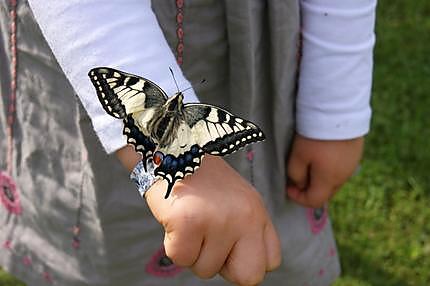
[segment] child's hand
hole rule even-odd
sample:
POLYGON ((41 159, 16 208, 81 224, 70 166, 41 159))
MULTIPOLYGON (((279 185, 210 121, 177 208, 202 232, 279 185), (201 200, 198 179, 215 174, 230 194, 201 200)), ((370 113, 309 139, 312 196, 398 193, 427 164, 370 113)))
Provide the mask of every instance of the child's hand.
POLYGON ((348 140, 334 140, 326 141, 309 139, 296 134, 293 144, 292 150, 288 164, 288 178, 287 195, 294 201, 304 206, 316 208, 324 205, 339 189, 349 178, 353 174, 357 167, 362 156, 364 141, 364 137, 348 140))
POLYGON ((167 185, 164 181, 159 181, 147 192, 146 197, 148 204, 156 219, 164 226, 165 232, 164 244, 166 253, 177 265, 191 268, 196 275, 202 278, 209 278, 219 273, 228 281, 242 285, 255 285, 261 282, 266 272, 274 269, 279 266, 281 260, 280 247, 280 242, 259 194, 234 170, 221 158, 207 155, 203 160, 201 168, 194 174, 175 184, 174 190, 168 199, 164 199, 167 185))

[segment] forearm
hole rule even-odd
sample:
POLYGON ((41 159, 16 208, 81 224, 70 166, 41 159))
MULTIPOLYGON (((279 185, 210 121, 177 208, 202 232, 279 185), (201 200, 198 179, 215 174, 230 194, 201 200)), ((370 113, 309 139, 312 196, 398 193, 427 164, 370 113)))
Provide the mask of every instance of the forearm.
POLYGON ((130 145, 125 146, 125 147, 118 149, 115 153, 117 157, 121 162, 126 169, 131 172, 136 165, 141 159, 141 156, 133 149, 135 148, 130 145))

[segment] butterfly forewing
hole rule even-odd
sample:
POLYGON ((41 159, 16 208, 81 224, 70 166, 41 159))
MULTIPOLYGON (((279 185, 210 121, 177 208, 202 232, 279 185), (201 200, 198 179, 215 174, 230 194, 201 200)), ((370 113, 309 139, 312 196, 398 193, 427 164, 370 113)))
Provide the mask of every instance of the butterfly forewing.
POLYGON ((236 116, 220 108, 211 105, 203 104, 186 104, 184 109, 185 113, 185 120, 191 128, 191 132, 196 143, 207 153, 214 155, 224 155, 232 153, 238 150, 248 144, 264 140, 265 138, 264 134, 255 124, 236 116))
POLYGON ((88 74, 97 92, 98 97, 105 111, 112 116, 123 119, 128 115, 142 110, 146 108, 163 105, 167 101, 167 96, 163 90, 154 83, 144 78, 107 67, 93 68, 88 74))

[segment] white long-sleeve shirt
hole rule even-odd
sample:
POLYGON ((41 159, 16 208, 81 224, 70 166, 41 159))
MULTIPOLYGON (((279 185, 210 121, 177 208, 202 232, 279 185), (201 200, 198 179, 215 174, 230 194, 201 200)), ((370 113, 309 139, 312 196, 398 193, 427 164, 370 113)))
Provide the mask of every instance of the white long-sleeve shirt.
MULTIPOLYGON (((174 94, 176 88, 169 72, 159 67, 172 67, 176 76, 180 87, 191 86, 177 64, 151 8, 150 0, 134 0, 114 1, 92 0, 81 1, 77 0, 60 1, 56 0, 29 0, 30 6, 41 29, 56 58, 91 118, 93 126, 106 151, 110 153, 126 145, 125 139, 122 135, 122 121, 107 115, 100 105, 93 88, 87 77, 87 71, 96 66, 108 66, 136 74, 141 74, 155 82, 169 94, 174 94)), ((297 103, 297 131, 304 136, 317 139, 347 139, 361 136, 368 132, 371 112, 369 103, 372 73, 372 53, 374 42, 374 24, 376 0, 301 0, 303 45, 303 53, 300 70, 299 89, 297 103)), ((198 102, 196 94, 192 91, 185 94, 185 102, 198 102)))

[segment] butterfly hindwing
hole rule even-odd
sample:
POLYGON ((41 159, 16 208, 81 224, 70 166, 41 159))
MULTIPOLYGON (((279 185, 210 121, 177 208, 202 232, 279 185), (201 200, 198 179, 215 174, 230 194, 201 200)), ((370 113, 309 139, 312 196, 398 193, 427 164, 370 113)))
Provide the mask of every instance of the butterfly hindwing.
POLYGON ((146 108, 163 105, 167 101, 167 96, 163 90, 157 85, 151 81, 141 77, 110 68, 104 67, 98 67, 90 70, 88 74, 97 92, 98 97, 105 111, 112 116, 123 119, 129 114, 140 111, 146 108))
POLYGON ((156 145, 151 138, 143 133, 141 129, 135 124, 135 121, 132 115, 128 115, 124 120, 124 126, 123 133, 127 138, 127 143, 128 143, 134 146, 135 150, 143 156, 142 161, 144 162, 144 166, 146 169, 146 163, 148 158, 151 158, 156 148, 156 145))
POLYGON ((192 135, 196 142, 203 150, 206 153, 219 156, 229 154, 238 150, 248 144, 264 140, 265 137, 262 131, 253 123, 236 116, 220 108, 211 105, 203 104, 185 104, 184 109, 185 115, 185 119, 191 130, 192 135))
POLYGON ((165 155, 163 159, 161 164, 156 168, 154 172, 156 176, 160 176, 167 181, 168 185, 167 191, 165 197, 166 199, 169 195, 176 181, 182 180, 185 176, 189 174, 193 174, 200 166, 202 158, 204 154, 203 150, 196 144, 194 144, 187 150, 182 153, 178 154, 177 156, 170 154, 165 155))

